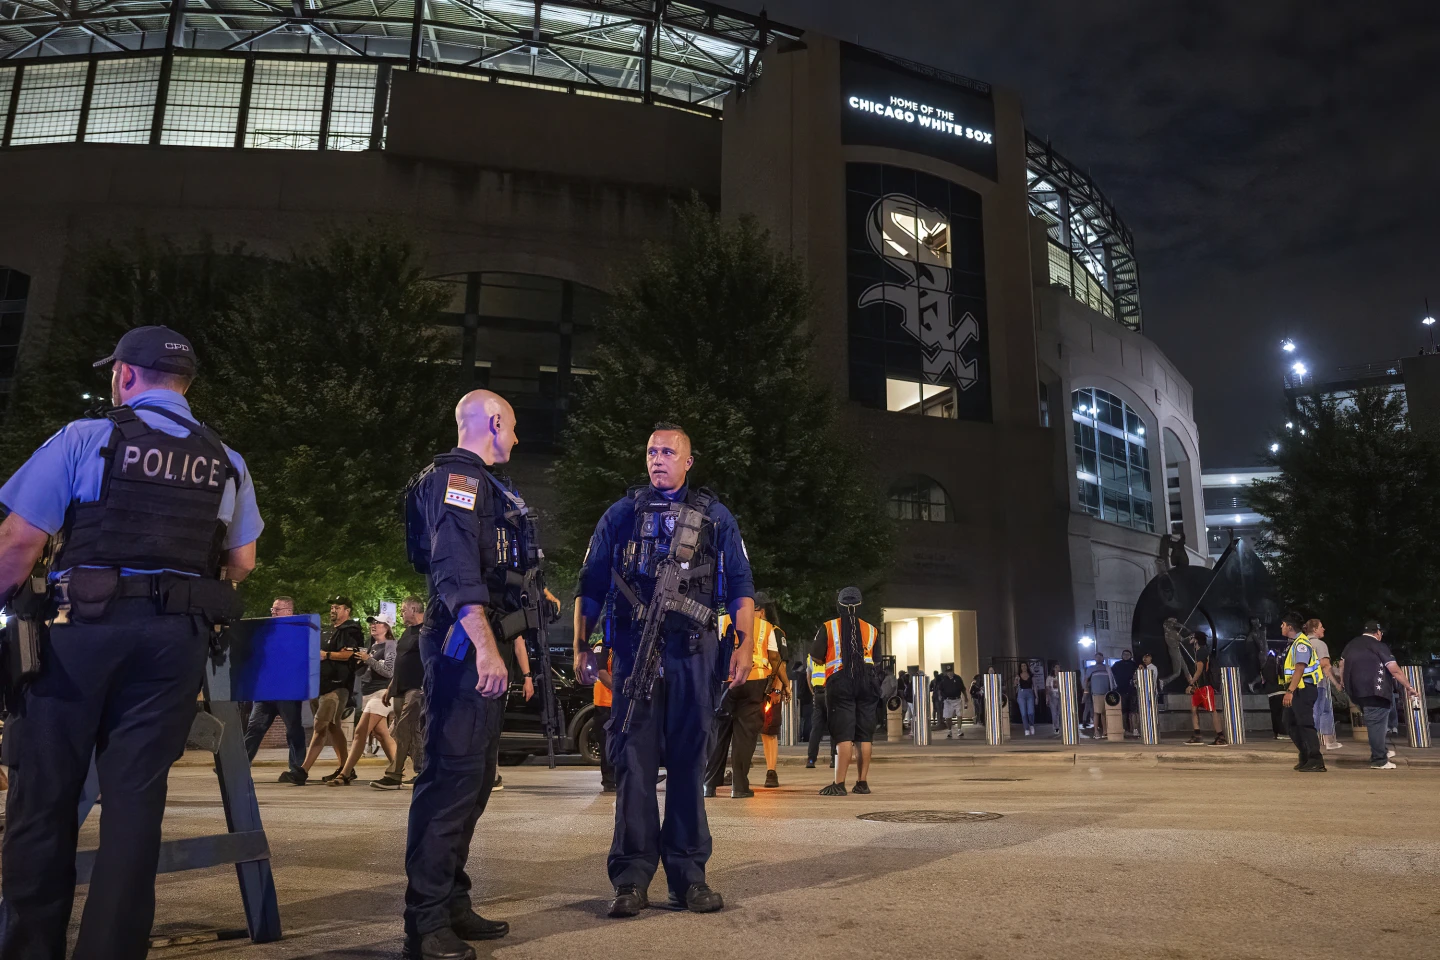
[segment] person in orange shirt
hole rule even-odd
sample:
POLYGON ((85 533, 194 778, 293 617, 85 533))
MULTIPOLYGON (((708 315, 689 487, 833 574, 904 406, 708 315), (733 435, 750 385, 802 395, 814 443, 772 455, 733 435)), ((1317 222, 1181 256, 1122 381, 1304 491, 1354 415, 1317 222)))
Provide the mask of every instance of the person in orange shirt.
POLYGON ((613 699, 611 670, 613 662, 613 652, 605 652, 603 646, 596 645, 595 649, 597 657, 604 657, 604 665, 597 673, 596 680, 593 686, 593 693, 595 708, 595 734, 599 749, 601 773, 601 787, 603 793, 614 793, 616 789, 613 767, 608 754, 607 746, 606 727, 610 718, 613 699))

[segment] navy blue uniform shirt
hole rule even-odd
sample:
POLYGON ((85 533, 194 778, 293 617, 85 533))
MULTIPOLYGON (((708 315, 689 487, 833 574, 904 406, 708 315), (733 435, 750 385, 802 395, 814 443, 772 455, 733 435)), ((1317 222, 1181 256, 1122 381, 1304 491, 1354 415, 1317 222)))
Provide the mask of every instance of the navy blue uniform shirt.
POLYGON ((429 608, 426 616, 427 624, 446 627, 456 619, 461 608, 473 604, 487 604, 491 601, 486 579, 490 573, 481 546, 492 546, 495 542, 493 485, 485 475, 489 468, 479 456, 456 447, 451 453, 453 457, 435 468, 415 492, 430 538, 429 608))
MULTIPOLYGON (((636 498, 628 495, 610 506, 599 522, 591 539, 579 578, 577 593, 582 602, 582 613, 591 618, 599 617, 611 585, 611 572, 615 546, 629 541, 635 530, 636 498)), ((754 598, 753 577, 738 525, 729 510, 717 500, 712 503, 708 515, 713 524, 711 543, 713 549, 724 554, 727 606, 742 598, 754 598)), ((647 496, 658 494, 672 501, 684 500, 688 485, 671 494, 650 488, 647 496)))

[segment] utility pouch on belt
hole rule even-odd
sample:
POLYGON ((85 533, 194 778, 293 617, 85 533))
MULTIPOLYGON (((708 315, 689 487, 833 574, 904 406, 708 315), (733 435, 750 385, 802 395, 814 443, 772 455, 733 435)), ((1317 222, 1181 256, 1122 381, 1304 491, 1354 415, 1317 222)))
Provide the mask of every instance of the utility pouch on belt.
POLYGON ((160 611, 166 614, 182 614, 200 616, 211 624, 224 623, 241 618, 243 612, 243 603, 233 582, 207 578, 186 577, 175 575, 162 575, 159 579, 160 611))
POLYGON ((24 686, 41 671, 44 639, 48 628, 46 620, 50 613, 48 585, 44 577, 31 577, 22 582, 10 599, 8 605, 11 615, 0 630, 0 649, 4 651, 0 669, 4 681, 0 683, 0 697, 7 712, 19 712, 24 686))
POLYGON ((71 620, 94 621, 102 619, 108 611, 118 592, 120 571, 117 567, 78 567, 71 570, 68 576, 67 595, 70 606, 71 620))

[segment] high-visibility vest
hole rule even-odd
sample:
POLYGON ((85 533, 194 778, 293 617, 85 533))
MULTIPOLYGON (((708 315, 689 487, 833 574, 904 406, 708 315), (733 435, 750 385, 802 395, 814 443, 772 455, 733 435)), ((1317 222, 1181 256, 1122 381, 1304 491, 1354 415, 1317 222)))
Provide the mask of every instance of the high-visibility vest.
MULTIPOLYGON (((593 686, 594 703, 596 707, 611 707, 613 702, 613 691, 597 680, 593 686)), ((605 669, 609 671, 613 670, 613 651, 607 656, 605 669)))
MULTIPOLYGON (((827 652, 824 670, 827 679, 843 668, 842 638, 843 622, 841 618, 836 618, 826 622, 823 627, 827 635, 827 652)), ((873 648, 878 635, 877 629, 866 621, 857 619, 857 623, 862 649, 864 664, 873 665, 873 648)))
POLYGON ((1298 687, 1312 686, 1318 686, 1322 676, 1322 671, 1317 652, 1307 636, 1302 633, 1297 635, 1290 646, 1282 666, 1282 682, 1287 686, 1296 669, 1295 653, 1297 646, 1303 644, 1309 652, 1309 661, 1304 665, 1302 677, 1298 687))
MULTIPOLYGON (((775 626, 763 619, 757 612, 752 619, 752 632, 754 639, 752 650, 752 667, 747 680, 768 679, 773 672, 768 653, 769 642, 775 630, 775 626)), ((728 613, 719 616, 719 633, 723 637, 730 626, 731 618, 728 613)), ((737 632, 735 645, 739 647, 739 636, 737 632)))
POLYGON ((812 687, 822 687, 825 685, 826 675, 823 663, 817 663, 807 654, 806 661, 810 677, 810 682, 812 687))

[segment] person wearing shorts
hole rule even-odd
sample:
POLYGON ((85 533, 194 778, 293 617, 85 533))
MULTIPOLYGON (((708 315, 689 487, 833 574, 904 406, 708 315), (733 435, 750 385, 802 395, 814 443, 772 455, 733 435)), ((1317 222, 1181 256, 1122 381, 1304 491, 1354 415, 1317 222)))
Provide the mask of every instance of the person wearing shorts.
POLYGON ((393 674, 397 646, 388 622, 371 617, 369 621, 372 643, 369 650, 356 651, 356 659, 364 663, 359 675, 362 709, 357 721, 347 761, 342 768, 340 776, 330 781, 330 786, 348 786, 356 780, 355 769, 371 734, 377 739, 390 764, 395 761, 395 743, 389 732, 389 725, 393 710, 386 693, 393 674))
POLYGON ((1228 741, 1223 731, 1221 718, 1215 707, 1215 689, 1210 679, 1210 654, 1205 634, 1197 633, 1189 638, 1195 665, 1194 672, 1190 677, 1187 690, 1191 695, 1191 705, 1193 734, 1186 744, 1202 744, 1206 742, 1200 731, 1199 711, 1203 709, 1210 713, 1215 735, 1212 745, 1226 745, 1228 741))
POLYGON ((872 756, 872 740, 879 702, 879 683, 875 673, 873 653, 878 633, 875 627, 857 615, 862 599, 860 590, 853 586, 842 589, 837 598, 839 616, 822 624, 812 644, 811 657, 825 664, 826 679, 824 688, 831 739, 836 749, 835 780, 819 792, 823 796, 846 796, 845 780, 851 760, 852 744, 859 744, 859 770, 854 792, 869 795, 868 774, 872 756))
POLYGON ((327 742, 333 747, 340 765, 335 771, 323 778, 326 782, 338 778, 347 759, 347 747, 341 724, 349 699, 355 665, 359 663, 354 654, 364 648, 364 631, 351 614, 353 609, 349 597, 337 596, 330 601, 332 631, 321 639, 319 697, 311 703, 314 722, 311 741, 302 769, 285 782, 298 786, 306 785, 310 771, 327 742))
POLYGON ((956 675, 954 663, 946 663, 944 673, 940 676, 937 686, 941 703, 941 715, 947 729, 946 739, 963 738, 963 733, 960 729, 966 698, 965 684, 962 678, 956 675))

